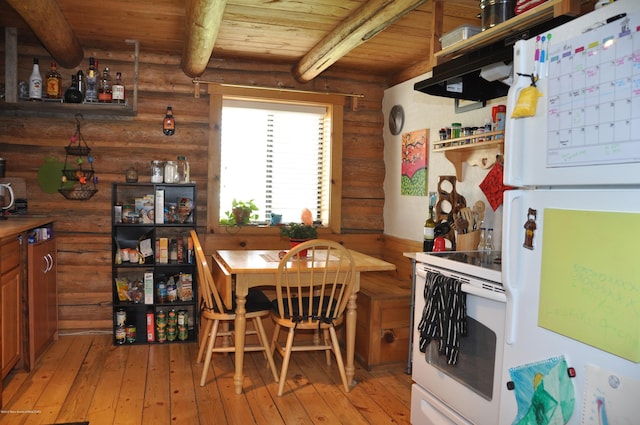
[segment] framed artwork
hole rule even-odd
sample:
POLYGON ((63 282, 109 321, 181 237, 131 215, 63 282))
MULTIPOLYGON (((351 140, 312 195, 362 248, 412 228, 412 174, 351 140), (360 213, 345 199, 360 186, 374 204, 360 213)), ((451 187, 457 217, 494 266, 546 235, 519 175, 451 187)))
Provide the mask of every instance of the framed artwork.
POLYGON ((402 155, 401 178, 401 195, 414 196, 427 196, 427 176, 428 172, 427 168, 428 160, 428 128, 402 134, 402 155))

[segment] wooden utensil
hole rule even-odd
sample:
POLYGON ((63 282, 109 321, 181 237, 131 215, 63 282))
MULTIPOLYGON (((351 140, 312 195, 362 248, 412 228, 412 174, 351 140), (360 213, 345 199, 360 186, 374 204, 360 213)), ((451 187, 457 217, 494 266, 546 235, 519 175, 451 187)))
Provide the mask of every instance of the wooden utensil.
POLYGON ((472 208, 472 211, 477 218, 476 219, 476 226, 480 226, 480 224, 484 219, 485 209, 485 205, 483 201, 477 201, 472 208))
POLYGON ((465 222, 466 220, 466 233, 469 233, 473 231, 474 217, 473 213, 471 209, 472 208, 465 207, 460 209, 460 213, 461 217, 465 222))

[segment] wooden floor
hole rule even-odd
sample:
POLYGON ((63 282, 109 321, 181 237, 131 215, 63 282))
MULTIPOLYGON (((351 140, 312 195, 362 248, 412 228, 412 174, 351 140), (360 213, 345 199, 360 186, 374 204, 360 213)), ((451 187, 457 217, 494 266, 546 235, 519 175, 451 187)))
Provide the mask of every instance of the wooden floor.
MULTIPOLYGON (((370 373, 357 363, 355 378, 358 383, 347 394, 342 387, 335 361, 327 367, 322 353, 293 353, 284 395, 277 398, 277 387, 261 353, 246 353, 245 370, 244 394, 234 394, 232 355, 214 355, 206 387, 199 387, 202 363, 196 365, 197 343, 180 344, 113 346, 110 335, 61 336, 42 356, 31 373, 15 370, 5 379, 0 424, 56 424, 70 422, 89 421, 91 425, 106 424, 242 424, 323 424, 409 424, 411 377, 406 374, 406 364, 376 367, 370 373)), ((281 358, 276 354, 276 363, 279 368, 281 358)))

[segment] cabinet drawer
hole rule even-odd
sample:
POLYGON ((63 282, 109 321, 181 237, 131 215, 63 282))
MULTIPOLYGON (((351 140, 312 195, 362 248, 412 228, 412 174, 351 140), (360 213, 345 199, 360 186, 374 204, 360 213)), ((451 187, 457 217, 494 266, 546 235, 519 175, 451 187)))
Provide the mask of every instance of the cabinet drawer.
POLYGON ((10 237, 12 238, 7 238, 0 241, 0 274, 3 274, 8 271, 18 266, 20 261, 20 246, 19 241, 17 237, 10 237))

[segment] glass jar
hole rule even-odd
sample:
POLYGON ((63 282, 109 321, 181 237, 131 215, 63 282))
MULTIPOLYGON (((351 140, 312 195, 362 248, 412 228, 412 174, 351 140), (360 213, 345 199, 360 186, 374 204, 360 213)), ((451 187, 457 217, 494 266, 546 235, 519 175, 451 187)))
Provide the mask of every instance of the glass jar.
POLYGON ((151 182, 154 183, 162 183, 164 180, 164 165, 163 161, 155 160, 151 162, 151 182))
POLYGON ((462 127, 461 123, 452 123, 451 126, 452 131, 451 132, 452 138, 457 138, 461 137, 461 131, 462 127))
POLYGON ((174 161, 167 161, 164 166, 164 183, 178 183, 179 181, 177 163, 174 161))
POLYGON ((178 156, 177 159, 179 183, 190 183, 190 167, 189 163, 186 158, 186 156, 178 156))
POLYGON ((130 167, 126 172, 126 182, 129 183, 137 183, 138 181, 138 175, 137 171, 134 167, 130 167))

